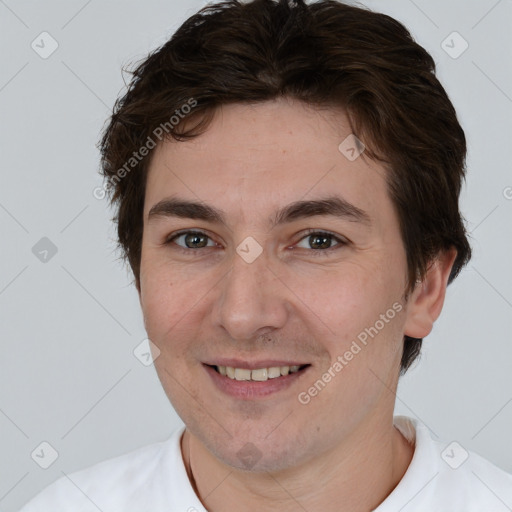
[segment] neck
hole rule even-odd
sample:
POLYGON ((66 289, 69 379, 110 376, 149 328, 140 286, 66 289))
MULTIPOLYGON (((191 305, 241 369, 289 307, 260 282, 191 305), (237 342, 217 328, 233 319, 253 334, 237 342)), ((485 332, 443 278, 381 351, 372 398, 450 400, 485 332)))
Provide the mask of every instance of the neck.
POLYGON ((415 450, 393 425, 391 416, 386 422, 373 420, 364 425, 328 453, 307 461, 301 465, 278 472, 248 472, 239 470, 224 464, 211 454, 195 436, 186 430, 181 440, 183 457, 187 473, 196 493, 209 512, 226 512, 235 509, 256 509, 262 512, 279 510, 283 512, 301 510, 331 510, 334 502, 338 512, 367 512, 374 509, 387 497, 400 481, 405 473, 415 450))

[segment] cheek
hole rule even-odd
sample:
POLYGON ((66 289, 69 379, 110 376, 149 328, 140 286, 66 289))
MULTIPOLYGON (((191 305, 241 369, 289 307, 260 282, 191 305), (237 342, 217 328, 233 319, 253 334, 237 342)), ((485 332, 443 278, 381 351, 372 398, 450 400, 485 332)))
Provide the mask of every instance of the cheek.
MULTIPOLYGON (((367 366, 375 361, 387 361, 391 365, 395 364, 396 354, 402 343, 403 311, 405 307, 401 299, 401 282, 397 282, 389 273, 384 273, 379 266, 352 264, 331 273, 319 274, 313 280, 311 275, 296 278, 297 289, 311 291, 301 293, 305 318, 309 318, 311 328, 328 352, 332 361, 350 351, 358 353, 352 356, 367 366)), ((348 353, 348 358, 353 357, 348 353)))
MULTIPOLYGON (((323 319, 327 319, 331 332, 321 340, 329 355, 329 360, 325 362, 304 386, 302 398, 313 402, 319 423, 323 420, 347 426, 351 421, 355 423, 387 393, 398 373, 403 335, 404 306, 397 294, 385 289, 373 287, 370 278, 363 277, 358 280, 341 282, 336 288, 336 292, 325 296, 323 300, 325 314, 323 319), (347 419, 347 414, 351 415, 351 419, 347 419)), ((320 334, 314 337, 320 340, 320 334)), ((320 305, 318 299, 315 304, 320 305)))
POLYGON ((171 268, 167 262, 161 262, 154 259, 151 263, 148 257, 145 263, 144 271, 141 275, 141 304, 144 316, 146 331, 150 340, 157 345, 161 352, 161 356, 155 363, 175 368, 186 360, 188 365, 194 356, 194 343, 198 336, 198 331, 207 314, 207 305, 213 285, 216 281, 211 279, 209 274, 197 275, 189 275, 177 268, 171 268))
POLYGON ((147 327, 151 329, 157 329, 162 324, 173 325, 168 323, 172 320, 172 315, 175 309, 173 302, 173 290, 174 286, 172 281, 167 279, 163 276, 159 279, 155 279, 155 275, 149 275, 146 273, 141 281, 141 303, 145 319, 147 323, 147 327))
POLYGON ((151 264, 149 261, 143 265, 141 273, 141 305, 144 316, 146 328, 149 338, 153 341, 160 347, 163 345, 163 341, 167 335, 172 335, 173 328, 179 324, 180 317, 183 317, 185 307, 187 307, 186 300, 179 291, 180 288, 169 272, 157 264, 151 264))
POLYGON ((374 277, 375 271, 371 267, 353 264, 347 264, 328 272, 320 272, 315 275, 305 274, 294 279, 297 289, 302 290, 301 297, 305 305, 318 315, 335 334, 343 334, 373 318, 380 307, 381 303, 386 301, 385 284, 374 277))

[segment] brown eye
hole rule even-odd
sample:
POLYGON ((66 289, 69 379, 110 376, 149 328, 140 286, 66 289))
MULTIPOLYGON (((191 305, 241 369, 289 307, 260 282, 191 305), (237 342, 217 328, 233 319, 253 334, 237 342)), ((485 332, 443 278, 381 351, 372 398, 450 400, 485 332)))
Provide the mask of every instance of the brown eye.
POLYGON ((189 231, 187 232, 183 232, 173 236, 167 242, 168 244, 172 242, 184 249, 199 249, 215 245, 206 234, 201 232, 189 231), (211 241, 211 245, 208 245, 208 241, 211 241), (181 243, 176 242, 180 239, 181 243))
POLYGON ((302 238, 298 245, 306 241, 307 246, 302 246, 302 248, 325 251, 344 244, 343 240, 330 233, 326 232, 316 231, 318 232, 311 232, 302 238), (333 241, 336 243, 333 246, 333 241))

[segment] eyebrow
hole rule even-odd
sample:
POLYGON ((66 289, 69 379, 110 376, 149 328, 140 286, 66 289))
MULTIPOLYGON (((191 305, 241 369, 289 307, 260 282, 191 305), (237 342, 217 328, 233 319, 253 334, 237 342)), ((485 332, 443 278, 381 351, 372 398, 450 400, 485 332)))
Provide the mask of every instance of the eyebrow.
MULTIPOLYGON (((331 216, 371 226, 371 218, 366 212, 339 196, 330 196, 330 197, 313 200, 302 200, 294 202, 280 209, 269 221, 271 227, 314 216, 331 216)), ((203 203, 186 200, 174 197, 162 200, 153 206, 148 213, 148 222, 158 217, 173 217, 202 220, 214 223, 221 223, 227 225, 225 211, 203 203)))

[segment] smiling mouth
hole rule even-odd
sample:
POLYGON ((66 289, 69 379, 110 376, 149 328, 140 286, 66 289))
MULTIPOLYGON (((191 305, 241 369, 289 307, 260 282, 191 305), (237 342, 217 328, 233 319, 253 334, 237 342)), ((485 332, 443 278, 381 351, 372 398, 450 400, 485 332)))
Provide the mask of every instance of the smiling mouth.
POLYGON ((233 380, 242 381, 253 381, 260 382, 278 378, 294 373, 299 373, 311 365, 309 363, 301 366, 280 366, 265 368, 252 369, 237 368, 226 366, 212 365, 208 365, 221 375, 233 380))

